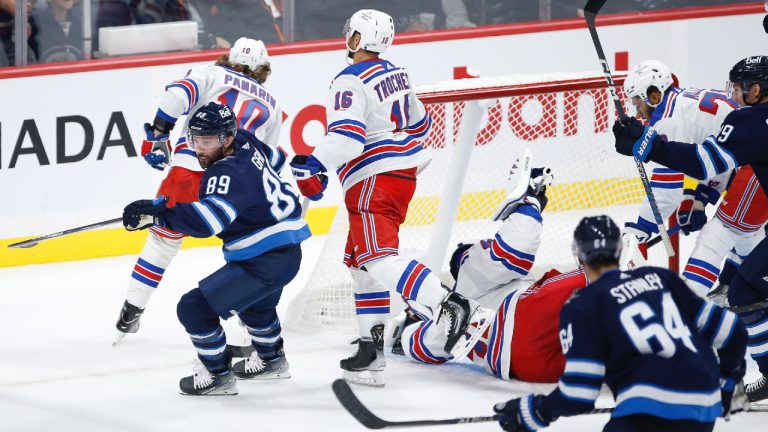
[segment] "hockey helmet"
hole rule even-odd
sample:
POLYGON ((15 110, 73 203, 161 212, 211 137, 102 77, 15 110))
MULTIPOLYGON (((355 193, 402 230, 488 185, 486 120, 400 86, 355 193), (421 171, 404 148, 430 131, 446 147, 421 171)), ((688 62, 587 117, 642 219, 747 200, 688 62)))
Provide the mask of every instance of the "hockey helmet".
POLYGON ((188 144, 194 149, 200 147, 205 148, 209 148, 217 146, 222 146, 230 135, 234 137, 237 132, 236 118, 229 106, 210 101, 208 104, 198 109, 190 119, 188 124, 187 137, 188 144))
POLYGON ((673 85, 674 79, 669 67, 659 61, 653 60, 647 60, 638 64, 630 71, 625 80, 624 84, 624 88, 630 99, 639 97, 649 106, 654 107, 659 104, 653 105, 649 103, 648 96, 648 91, 652 86, 659 90, 662 94, 673 85))
POLYGON ((768 94, 768 56, 752 56, 741 60, 733 66, 729 73, 729 81, 727 84, 728 96, 733 98, 734 84, 740 84, 743 98, 746 104, 746 97, 750 87, 754 84, 759 84, 761 89, 761 93, 758 98, 758 100, 768 94))
POLYGON ((621 231, 614 221, 608 215, 601 215, 599 216, 592 216, 583 218, 578 224, 574 232, 573 246, 573 252, 578 261, 583 264, 587 264, 599 261, 614 261, 618 262, 622 248, 621 231))
POLYGON ((363 9, 354 13, 347 21, 344 28, 344 34, 349 52, 355 52, 361 49, 378 53, 382 53, 393 44, 395 32, 393 20, 391 16, 381 11, 370 9, 363 9), (353 50, 349 46, 349 40, 354 34, 354 32, 358 32, 361 36, 360 42, 357 48, 353 50))
POLYGON ((262 66, 269 63, 269 57, 265 45, 261 40, 257 40, 241 37, 235 43, 231 48, 229 52, 229 62, 234 65, 242 65, 248 67, 250 70, 255 71, 262 66))

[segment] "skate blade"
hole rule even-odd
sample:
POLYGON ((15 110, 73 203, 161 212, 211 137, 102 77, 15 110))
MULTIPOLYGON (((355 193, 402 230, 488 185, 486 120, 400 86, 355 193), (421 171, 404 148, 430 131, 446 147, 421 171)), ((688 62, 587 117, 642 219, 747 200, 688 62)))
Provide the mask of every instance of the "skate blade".
POLYGON ((495 314, 494 310, 487 308, 482 308, 478 307, 472 315, 470 319, 470 323, 461 338, 451 350, 451 354, 455 360, 460 360, 467 356, 492 322, 495 314))
POLYGON ((231 386, 226 388, 220 389, 207 393, 200 394, 188 393, 184 393, 183 391, 179 391, 180 394, 184 396, 234 396, 239 394, 236 384, 234 384, 231 386))
POLYGON ((384 387, 385 383, 382 371, 374 371, 370 370, 360 371, 349 371, 343 370, 343 378, 347 383, 375 387, 384 387))
POLYGON ((284 371, 286 372, 282 372, 274 374, 259 376, 242 376, 235 372, 235 376, 240 380, 255 381, 264 381, 284 379, 288 379, 292 376, 289 371, 284 371))
POLYGON ((120 332, 119 329, 117 332, 116 330, 116 335, 113 341, 112 346, 112 347, 116 347, 123 339, 126 335, 127 333, 120 332))

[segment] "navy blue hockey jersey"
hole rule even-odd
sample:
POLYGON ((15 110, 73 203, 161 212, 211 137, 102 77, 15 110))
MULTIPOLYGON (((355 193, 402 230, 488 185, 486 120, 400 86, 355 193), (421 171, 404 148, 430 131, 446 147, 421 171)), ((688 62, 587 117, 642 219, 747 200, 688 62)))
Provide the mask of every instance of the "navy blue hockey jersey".
POLYGON ((611 270, 583 289, 575 293, 562 309, 560 319, 560 337, 567 364, 557 387, 542 403, 542 413, 551 417, 573 415, 592 410, 603 381, 608 385, 617 401, 612 417, 620 417, 636 414, 646 414, 671 420, 690 420, 708 423, 714 421, 721 413, 720 377, 731 378, 742 363, 746 348, 746 330, 734 314, 696 296, 676 274, 662 268, 646 267, 626 272, 611 270))
POLYGON ((751 165, 763 190, 768 191, 768 147, 765 142, 768 135, 768 102, 751 106, 743 107, 732 112, 725 118, 717 135, 710 136, 702 143, 662 142, 653 143, 660 148, 653 150, 653 160, 663 165, 680 171, 696 179, 705 180, 742 165, 751 165))
POLYGON ((180 203, 162 213, 162 226, 196 237, 219 236, 224 242, 223 251, 226 261, 246 260, 275 248, 291 244, 297 244, 310 237, 311 233, 303 217, 298 195, 291 184, 280 177, 279 172, 285 163, 285 155, 280 151, 263 143, 247 130, 239 129, 233 144, 235 150, 233 154, 216 162, 207 169, 202 179, 199 193, 200 201, 187 204, 180 203))

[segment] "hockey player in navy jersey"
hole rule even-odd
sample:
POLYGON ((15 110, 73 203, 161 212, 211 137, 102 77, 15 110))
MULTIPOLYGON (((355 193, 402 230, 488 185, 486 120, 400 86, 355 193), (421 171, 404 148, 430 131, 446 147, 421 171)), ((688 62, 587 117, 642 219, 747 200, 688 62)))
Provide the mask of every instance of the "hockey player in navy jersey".
MULTIPOLYGON (((197 201, 201 178, 203 174, 194 150, 188 145, 186 133, 189 114, 212 101, 228 105, 237 115, 238 127, 246 130, 268 145, 277 148, 282 121, 282 114, 279 106, 263 85, 272 71, 265 45, 260 41, 241 37, 226 54, 214 64, 197 66, 189 70, 184 77, 169 84, 160 98, 153 122, 144 126, 146 137, 142 143, 141 154, 149 165, 158 170, 169 169, 156 195, 168 198, 167 207, 173 207, 177 202, 186 203, 197 201), (178 124, 181 129, 181 134, 172 153, 169 134, 178 124)), ((165 271, 181 247, 185 234, 166 227, 155 226, 150 229, 150 233, 133 269, 129 281, 125 300, 116 324, 117 332, 116 344, 127 334, 138 332, 140 319, 151 297, 162 280, 165 271)))
POLYGON ((284 353, 280 323, 275 309, 283 289, 297 274, 301 259, 300 243, 311 235, 302 215, 297 193, 278 173, 285 162, 285 156, 279 151, 265 144, 248 131, 237 128, 235 115, 229 107, 211 102, 196 111, 189 121, 188 141, 195 151, 200 165, 206 170, 201 183, 198 201, 166 207, 164 198, 136 201, 125 208, 122 221, 127 229, 134 230, 158 226, 196 237, 207 237, 215 235, 223 240, 224 266, 199 282, 199 286, 181 297, 177 307, 178 318, 190 336, 199 358, 205 367, 180 381, 181 394, 200 395, 237 394, 235 377, 247 379, 275 379, 291 377, 284 353), (242 360, 230 367, 231 355, 226 349, 226 338, 219 320, 238 315, 251 336, 257 356, 242 360))
POLYGON ((588 412, 593 408, 603 382, 610 388, 616 400, 616 407, 603 431, 711 431, 717 418, 743 402, 741 383, 745 370, 746 330, 736 315, 696 296, 676 274, 661 268, 645 267, 629 271, 618 270, 621 242, 619 228, 608 216, 583 218, 575 229, 573 249, 590 282, 586 288, 576 291, 563 307, 560 316, 560 340, 566 359, 565 370, 553 392, 546 396, 533 394, 495 405, 502 428, 508 431, 526 431, 544 428, 560 416, 570 416, 588 412))
MULTIPOLYGON (((734 111, 727 116, 716 135, 709 136, 702 142, 684 142, 668 141, 659 136, 654 129, 645 127, 634 119, 615 123, 616 149, 620 154, 632 155, 644 162, 649 160, 680 171, 697 179, 705 180, 742 165, 751 165, 763 191, 768 191, 768 152, 764 146, 768 135, 768 56, 751 56, 740 61, 730 70, 728 88, 732 96, 743 108, 734 111)), ((768 239, 763 239, 743 261, 732 281, 727 295, 730 306, 745 306, 768 300, 768 239)), ((768 399, 768 308, 739 313, 740 317, 746 325, 749 333, 749 352, 758 365, 762 376, 756 381, 746 386, 747 397, 752 401, 768 399)))
POLYGON ((310 155, 297 155, 290 163, 301 193, 314 201, 320 199, 327 184, 327 173, 336 170, 342 186, 350 227, 343 259, 355 282, 355 299, 360 338, 356 355, 340 362, 345 379, 355 383, 379 386, 385 384, 381 373, 386 365, 381 343, 384 322, 390 312, 390 290, 425 305, 449 324, 449 337, 445 349, 450 352, 468 324, 477 304, 443 288, 438 277, 420 262, 399 256, 399 227, 405 221, 407 209, 416 187, 416 174, 431 160, 421 142, 431 128, 431 118, 415 92, 407 70, 379 57, 393 42, 394 26, 392 17, 380 11, 364 9, 352 15, 344 29, 349 66, 340 72, 332 82, 326 107, 328 124, 327 134, 310 155))

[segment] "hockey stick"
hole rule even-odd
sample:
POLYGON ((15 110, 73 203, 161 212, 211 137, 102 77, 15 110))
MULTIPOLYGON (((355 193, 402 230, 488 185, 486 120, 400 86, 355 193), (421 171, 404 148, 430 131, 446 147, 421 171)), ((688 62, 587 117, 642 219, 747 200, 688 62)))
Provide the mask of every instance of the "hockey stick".
POLYGON ((755 303, 748 305, 727 307, 728 310, 737 314, 741 313, 745 313, 768 308, 768 301, 764 301, 755 303))
MULTIPOLYGON (((620 120, 623 121, 627 116, 620 101, 612 75, 596 30, 595 23, 596 16, 607 0, 588 0, 584 8, 585 19, 596 51, 599 59, 602 65, 603 71, 620 120)), ((633 158, 637 167, 646 194, 662 239, 664 243, 668 256, 673 257, 675 253, 662 219, 643 164, 637 158, 633 158)))
MULTIPOLYGON (((498 421, 500 415, 468 417, 462 417, 449 419, 435 420, 389 421, 382 419, 374 414, 364 406, 354 393, 347 382, 341 379, 338 379, 333 382, 332 387, 334 393, 341 404, 349 413, 365 427, 371 429, 381 429, 391 427, 407 427, 439 425, 462 424, 498 421)), ((611 413, 614 408, 599 408, 584 414, 598 414, 611 413)))
POLYGON ((35 246, 40 242, 64 236, 103 227, 117 223, 122 221, 122 217, 112 219, 91 224, 58 232, 35 238, 11 244, 6 247, 11 248, 29 248, 35 246))
MULTIPOLYGON (((663 241, 663 237, 660 235, 656 237, 647 242, 647 247, 650 248, 663 241)), ((669 230, 668 231, 668 235, 673 235, 679 232, 680 231, 680 227, 679 225, 675 225, 669 230)))
MULTIPOLYGON (((390 427, 409 427, 476 423, 498 421, 499 415, 488 416, 462 417, 449 419, 435 420, 391 421, 384 420, 374 414, 364 406, 354 393, 347 382, 342 379, 338 379, 333 382, 332 387, 334 393, 341 404, 350 414, 364 426, 369 429, 382 429, 390 427)), ((605 414, 614 412, 614 408, 597 408, 583 414, 605 414)), ((753 403, 750 406, 750 412, 768 412, 768 406, 764 405, 757 405, 753 403)))

